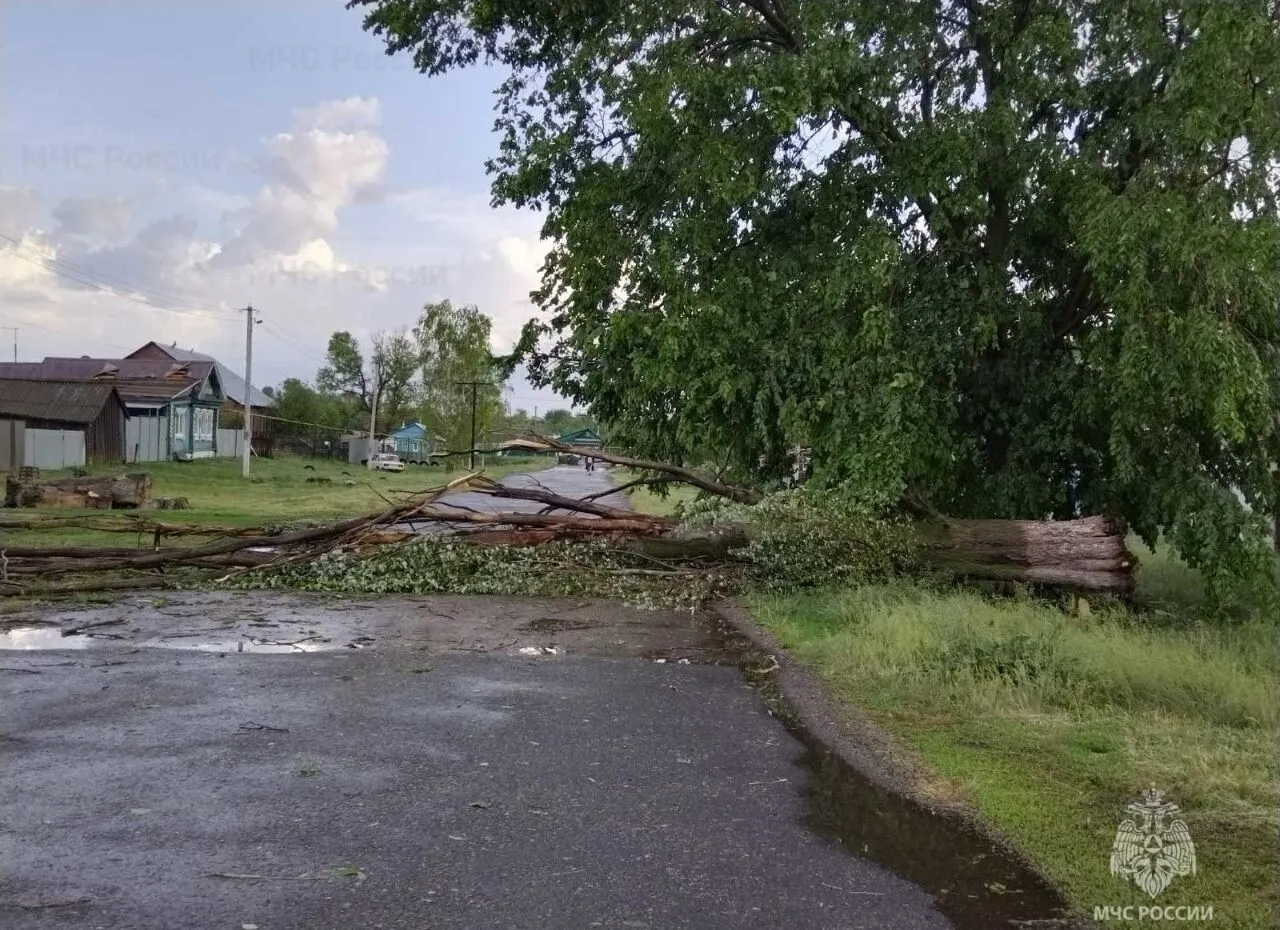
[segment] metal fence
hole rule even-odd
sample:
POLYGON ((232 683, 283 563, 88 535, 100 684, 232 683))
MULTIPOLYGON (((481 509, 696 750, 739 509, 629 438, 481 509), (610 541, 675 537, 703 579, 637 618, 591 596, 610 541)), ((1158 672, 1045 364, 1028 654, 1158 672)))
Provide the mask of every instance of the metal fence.
POLYGON ((86 459, 85 434, 81 431, 59 430, 27 429, 25 435, 24 465, 44 469, 58 469, 84 466, 86 459))
POLYGON ((240 457, 243 447, 243 434, 241 430, 231 429, 218 429, 216 436, 216 456, 221 457, 240 457))
POLYGON ((130 416, 126 422, 126 458, 128 462, 166 461, 170 458, 168 417, 162 416, 130 416))

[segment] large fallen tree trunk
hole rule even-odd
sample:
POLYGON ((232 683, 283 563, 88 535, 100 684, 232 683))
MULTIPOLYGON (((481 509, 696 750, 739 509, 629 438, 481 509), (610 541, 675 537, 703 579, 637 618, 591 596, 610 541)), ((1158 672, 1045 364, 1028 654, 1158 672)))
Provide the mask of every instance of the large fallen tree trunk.
POLYGON ((123 514, 116 516, 76 515, 45 515, 22 519, 0 519, 0 532, 11 531, 54 531, 72 528, 91 530, 96 532, 138 534, 159 532, 166 536, 198 535, 203 536, 266 536, 272 533, 264 527, 233 527, 208 524, 186 523, 182 524, 161 522, 134 514, 123 514))
POLYGON ((24 482, 12 477, 6 478, 5 506, 10 508, 25 507, 52 507, 94 509, 135 509, 144 505, 150 497, 152 482, 148 473, 99 477, 77 477, 57 479, 40 479, 24 482))
POLYGON ((989 519, 959 520, 942 517, 919 525, 920 557, 928 564, 961 576, 1060 587, 1072 590, 1127 595, 1133 592, 1135 558, 1125 547, 1126 530, 1122 521, 1101 516, 1062 521, 1001 520, 989 519))

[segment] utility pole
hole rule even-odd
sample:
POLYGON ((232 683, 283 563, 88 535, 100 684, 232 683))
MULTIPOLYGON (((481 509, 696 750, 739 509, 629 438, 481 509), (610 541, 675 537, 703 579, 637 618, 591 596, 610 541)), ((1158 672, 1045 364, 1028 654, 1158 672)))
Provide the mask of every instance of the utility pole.
POLYGON ((471 418, 469 467, 474 471, 475 466, 478 393, 478 387, 482 385, 488 385, 492 382, 474 380, 456 382, 461 386, 471 386, 471 418))
POLYGON ((14 363, 18 363, 18 337, 19 329, 16 327, 0 327, 2 330, 13 332, 13 359, 14 363))
MULTIPOLYGON (((250 465, 252 433, 251 397, 246 389, 243 411, 242 458, 242 477, 246 479, 250 478, 250 465)), ((246 315, 246 348, 244 377, 246 386, 252 385, 252 347, 253 331, 255 323, 255 311, 251 306, 247 306, 243 311, 246 315)))
POLYGON ((373 391, 371 399, 371 415, 369 433, 369 444, 367 452, 368 458, 367 466, 369 470, 373 470, 373 460, 376 448, 375 444, 377 408, 378 404, 378 374, 375 366, 373 381, 373 391))

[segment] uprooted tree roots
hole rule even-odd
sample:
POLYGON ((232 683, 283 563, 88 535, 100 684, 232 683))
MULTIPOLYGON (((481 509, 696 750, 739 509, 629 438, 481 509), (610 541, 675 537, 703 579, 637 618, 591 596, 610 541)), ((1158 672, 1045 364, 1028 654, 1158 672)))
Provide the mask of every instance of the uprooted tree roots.
POLYGON ((708 498, 682 520, 638 513, 601 502, 614 491, 581 499, 566 498, 539 486, 515 489, 474 473, 392 503, 380 512, 323 526, 290 529, 217 527, 156 522, 138 516, 26 519, 0 526, 18 528, 81 526, 150 535, 150 547, 11 547, 0 550, 0 596, 36 595, 199 582, 236 586, 378 593, 433 592, 613 596, 641 603, 692 606, 747 583, 774 590, 931 569, 965 577, 1123 595, 1132 592, 1133 557, 1125 550, 1123 525, 1103 517, 1058 522, 885 518, 865 512, 836 492, 800 489, 763 497, 677 466, 567 446, 539 437, 546 450, 588 456, 648 473, 657 481, 690 483, 708 498), (468 509, 443 498, 462 488, 498 499, 543 504, 537 512, 468 509), (167 539, 199 535, 213 538, 196 546, 163 545, 167 539))

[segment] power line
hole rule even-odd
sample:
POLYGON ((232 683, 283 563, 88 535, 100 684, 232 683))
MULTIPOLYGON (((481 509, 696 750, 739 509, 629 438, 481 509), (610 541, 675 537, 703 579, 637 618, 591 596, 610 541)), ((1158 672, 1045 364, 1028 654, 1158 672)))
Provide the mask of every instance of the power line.
POLYGON ((83 334, 73 334, 24 320, 10 317, 9 321, 19 323, 24 327, 29 327, 72 339, 82 343, 86 341, 90 341, 96 344, 131 352, 133 347, 124 346, 100 339, 93 339, 87 340, 83 334))
POLYGON ((327 359, 301 347, 276 329, 270 322, 263 321, 262 325, 265 331, 272 335, 276 340, 300 354, 321 362, 323 364, 327 364, 327 359))
MULTIPOLYGON (((42 269, 113 297, 129 300, 147 308, 179 315, 194 315, 223 320, 234 318, 224 312, 196 308, 176 309, 144 299, 146 289, 124 284, 118 286, 127 288, 136 293, 125 293, 92 278, 95 273, 58 267, 58 259, 34 258, 8 246, 0 245, 0 250, 42 269)), ((0 238, 15 242, 11 237, 0 233, 0 238)))

